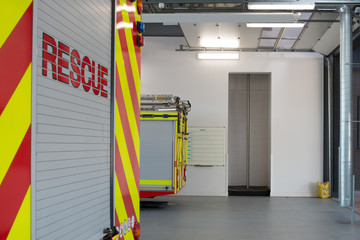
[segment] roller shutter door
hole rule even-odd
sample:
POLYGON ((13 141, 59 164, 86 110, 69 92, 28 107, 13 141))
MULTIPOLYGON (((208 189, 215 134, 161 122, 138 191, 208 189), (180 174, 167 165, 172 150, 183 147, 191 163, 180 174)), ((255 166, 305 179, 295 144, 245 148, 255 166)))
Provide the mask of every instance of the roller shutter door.
POLYGON ((36 29, 34 39, 36 46, 35 60, 36 66, 36 77, 33 81, 33 110, 35 114, 36 134, 33 133, 36 155, 33 159, 32 179, 33 197, 32 235, 34 239, 100 239, 104 236, 103 229, 111 226, 111 198, 110 194, 111 168, 111 72, 111 37, 111 1, 103 0, 67 0, 63 1, 47 0, 38 0, 35 5, 34 12, 36 29))
POLYGON ((174 190, 174 155, 175 121, 167 120, 140 120, 140 154, 141 158, 140 173, 140 181, 147 183, 145 184, 140 183, 140 188, 144 190, 149 189, 174 190), (152 183, 157 181, 159 184, 153 185, 152 183))

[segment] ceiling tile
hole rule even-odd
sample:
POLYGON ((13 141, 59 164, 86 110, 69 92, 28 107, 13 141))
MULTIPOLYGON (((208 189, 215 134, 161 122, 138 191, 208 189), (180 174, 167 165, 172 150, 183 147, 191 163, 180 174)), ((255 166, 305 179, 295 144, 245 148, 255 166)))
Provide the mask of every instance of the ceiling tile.
MULTIPOLYGON (((295 49, 299 50, 306 49, 312 49, 321 38, 327 30, 331 27, 332 23, 330 22, 309 22, 305 28, 304 33, 300 36, 300 40, 296 43, 295 49)), ((338 17, 338 13, 314 13, 312 16, 311 20, 334 20, 338 17)))
POLYGON ((278 45, 278 49, 291 49, 294 44, 296 40, 287 40, 284 39, 280 40, 280 41, 278 45))
POLYGON ((297 39, 299 35, 303 29, 304 28, 286 28, 284 33, 282 37, 285 38, 290 38, 297 39))
POLYGON ((264 38, 277 38, 279 34, 281 28, 263 28, 262 34, 261 37, 264 38))
POLYGON ((259 49, 260 48, 273 48, 276 41, 276 39, 260 39, 259 49))

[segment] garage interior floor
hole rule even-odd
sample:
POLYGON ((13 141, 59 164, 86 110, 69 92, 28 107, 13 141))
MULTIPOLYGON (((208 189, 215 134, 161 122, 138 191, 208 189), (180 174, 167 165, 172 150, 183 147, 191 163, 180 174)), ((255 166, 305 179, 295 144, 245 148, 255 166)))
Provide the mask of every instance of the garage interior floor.
POLYGON ((351 213, 351 208, 341 208, 335 200, 331 199, 303 198, 249 197, 199 197, 177 196, 169 196, 167 197, 158 197, 146 201, 168 201, 167 207, 161 208, 141 208, 141 239, 150 240, 181 240, 185 239, 206 240, 300 240, 308 239, 325 240, 360 240, 360 215, 355 213, 355 224, 350 225, 351 213))

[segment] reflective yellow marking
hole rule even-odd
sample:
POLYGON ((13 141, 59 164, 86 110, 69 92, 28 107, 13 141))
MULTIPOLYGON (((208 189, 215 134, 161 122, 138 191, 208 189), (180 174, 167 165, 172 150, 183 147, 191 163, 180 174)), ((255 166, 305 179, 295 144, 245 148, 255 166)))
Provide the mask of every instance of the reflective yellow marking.
MULTIPOLYGON (((175 163, 177 162, 177 156, 178 146, 177 142, 178 136, 177 130, 175 128, 175 137, 174 141, 175 145, 174 154, 174 163, 175 161, 174 166, 175 164, 174 171, 174 194, 178 193, 177 192, 177 187, 178 189, 177 182, 177 168, 175 163)), ((175 126, 177 126, 177 121, 175 121, 175 126)))
POLYGON ((135 114, 129 89, 126 73, 124 63, 122 59, 123 59, 122 51, 118 34, 116 34, 117 40, 116 52, 117 60, 117 66, 120 80, 121 81, 116 84, 121 84, 122 92, 122 94, 124 98, 125 106, 129 123, 131 132, 138 161, 139 164, 140 162, 139 156, 140 154, 140 142, 139 131, 137 125, 136 118, 139 116, 135 116, 135 114))
POLYGON ((141 115, 167 115, 173 117, 178 117, 178 113, 176 112, 141 112, 141 115))
MULTIPOLYGON (((125 27, 125 32, 127 44, 128 46, 129 56, 131 64, 131 66, 134 78, 135 85, 137 93, 140 93, 140 75, 137 61, 133 38, 132 33, 132 29, 126 28, 125 27)), ((127 12, 123 11, 122 10, 123 20, 125 22, 130 23, 129 15, 127 12)))
POLYGON ((24 0, 18 1, 10 0, 12 1, 6 0, 0 0, 0 30, 1 28, 0 35, 0 49, 4 43, 11 33, 29 6, 31 4, 32 0, 24 0))
POLYGON ((172 185, 172 180, 140 180, 140 184, 143 185, 172 185))
MULTIPOLYGON (((115 176, 115 207, 120 224, 121 223, 122 223, 124 227, 124 221, 126 220, 128 223, 128 217, 124 203, 118 179, 116 175, 115 176)), ((122 231, 123 239, 127 240, 128 238, 129 240, 134 239, 133 233, 131 229, 130 231, 125 234, 122 231)))
POLYGON ((30 187, 29 185, 29 187, 26 194, 18 213, 13 224, 8 236, 7 240, 30 240, 31 236, 31 223, 30 225, 31 218, 30 214, 31 210, 30 187))
MULTIPOLYGON (((126 141, 124 136, 122 124, 119 113, 118 111, 115 111, 115 135, 117 140, 118 146, 120 153, 124 170, 130 194, 133 204, 137 218, 138 220, 139 218, 139 209, 140 205, 139 200, 139 195, 137 186, 128 152, 126 141)), ((117 106, 117 101, 115 101, 115 106, 117 110, 118 104, 117 106)))
POLYGON ((144 119, 144 121, 153 120, 168 121, 172 120, 170 121, 176 121, 177 117, 176 119, 174 118, 170 119, 172 118, 165 118, 155 117, 153 118, 139 118, 143 121, 144 119))
POLYGON ((1 184, 15 156, 30 125, 31 121, 31 62, 23 77, 0 117, 0 150, 1 154, 0 167, 0 184, 1 184))
POLYGON ((175 190, 173 189, 169 189, 165 190, 164 188, 140 188, 140 191, 156 191, 171 192, 175 190))

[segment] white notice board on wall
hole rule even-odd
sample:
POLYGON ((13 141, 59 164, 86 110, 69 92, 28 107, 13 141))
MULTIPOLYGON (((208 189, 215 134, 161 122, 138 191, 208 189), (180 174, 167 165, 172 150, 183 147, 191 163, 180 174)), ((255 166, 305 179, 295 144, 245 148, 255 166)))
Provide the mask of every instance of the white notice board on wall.
POLYGON ((188 165, 201 166, 223 166, 225 162, 225 127, 194 127, 189 127, 188 146, 188 165))

